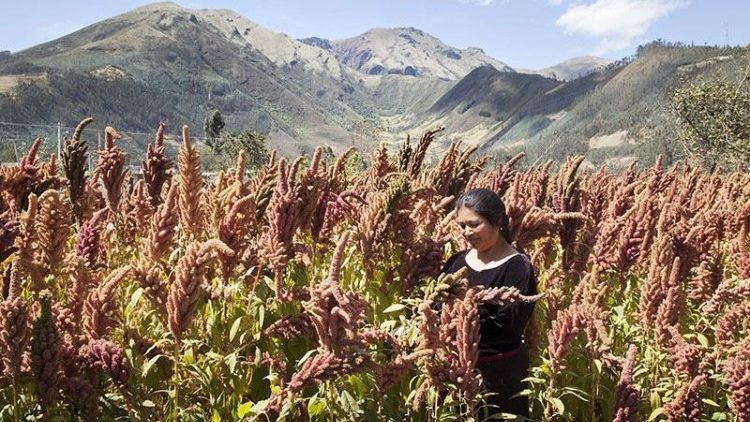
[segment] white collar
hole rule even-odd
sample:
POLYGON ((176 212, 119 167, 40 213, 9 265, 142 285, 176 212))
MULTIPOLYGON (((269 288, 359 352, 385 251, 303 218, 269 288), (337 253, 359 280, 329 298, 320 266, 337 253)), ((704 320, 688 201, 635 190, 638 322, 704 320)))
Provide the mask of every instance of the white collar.
POLYGON ((515 256, 520 254, 516 252, 501 259, 497 261, 493 261, 489 263, 485 264, 479 265, 475 249, 471 249, 466 255, 465 260, 467 266, 475 271, 482 271, 499 267, 500 266, 515 256), (473 266, 470 262, 470 259, 475 262, 473 266), (478 268, 475 266, 481 266, 478 268))

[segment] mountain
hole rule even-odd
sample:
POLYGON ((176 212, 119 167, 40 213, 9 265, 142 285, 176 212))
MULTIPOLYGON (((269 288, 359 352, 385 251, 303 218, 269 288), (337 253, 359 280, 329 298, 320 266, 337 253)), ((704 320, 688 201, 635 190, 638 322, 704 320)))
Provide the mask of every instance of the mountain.
MULTIPOLYGON (((539 72, 554 72, 556 77, 518 72, 477 49, 456 49, 414 28, 374 29, 356 37, 340 41, 317 38, 298 40, 269 30, 229 10, 188 10, 172 3, 156 3, 104 20, 58 39, 16 53, 0 55, 0 121, 73 126, 84 116, 93 116, 99 130, 105 123, 132 134, 123 144, 136 164, 159 121, 165 121, 173 134, 185 123, 200 137, 203 119, 213 109, 221 110, 228 132, 252 129, 267 135, 270 145, 288 156, 310 151, 317 145, 329 145, 338 150, 353 145, 366 151, 382 140, 392 144, 438 126, 447 128, 431 153, 439 154, 451 138, 479 146, 482 152, 504 155, 523 150, 535 159, 562 159, 569 154, 585 153, 591 165, 623 162, 639 157, 647 162, 660 152, 673 160, 680 153, 672 141, 676 128, 668 96, 681 82, 719 73, 739 72, 742 54, 741 48, 693 47, 656 42, 640 47, 632 58, 604 66, 598 58, 578 58, 539 72)), ((51 138, 57 134, 35 127, 0 126, 2 139, 27 139, 40 134, 51 138)), ((14 150, 5 142, 0 147, 3 160, 12 159, 14 150)))
POLYGON ((549 78, 564 80, 570 80, 585 76, 595 71, 602 69, 612 62, 611 60, 593 56, 584 56, 570 59, 553 66, 545 68, 535 72, 549 78))
POLYGON ((402 117, 397 128, 405 132, 410 131, 409 122, 419 122, 419 130, 442 125, 454 137, 479 146, 483 152, 506 155, 524 151, 534 160, 564 160, 569 154, 586 154, 588 165, 624 165, 635 159, 649 164, 661 153, 667 162, 680 158, 680 149, 673 141, 677 129, 669 98, 672 91, 684 80, 695 80, 721 73, 739 78, 743 68, 743 48, 693 47, 654 42, 640 47, 632 59, 610 64, 606 68, 566 82, 532 74, 498 72, 488 68, 476 69, 456 84, 423 113, 402 117))
POLYGON ((0 98, 0 116, 11 121, 62 121, 73 126, 82 115, 94 114, 97 119, 127 130, 149 131, 161 120, 167 120, 173 128, 188 122, 196 130, 208 110, 216 108, 223 112, 230 128, 252 128, 270 135, 276 146, 295 154, 315 141, 344 145, 350 140, 348 126, 368 112, 368 93, 356 88, 355 72, 340 64, 333 54, 268 30, 230 11, 224 10, 188 10, 171 3, 157 3, 99 22, 61 38, 14 54, 0 61, 0 74, 10 78, 31 74, 44 75, 44 82, 36 86, 23 85, 14 90, 13 98, 0 98))
MULTIPOLYGON (((445 45, 434 37, 415 29, 375 30, 349 40, 331 42, 320 38, 297 40, 269 30, 229 10, 192 10, 170 3, 155 3, 96 23, 58 39, 9 55, 0 56, 0 118, 5 121, 37 123, 62 121, 65 126, 74 126, 82 116, 93 115, 96 122, 113 125, 124 131, 149 132, 163 119, 175 130, 182 124, 190 124, 196 134, 200 134, 200 124, 209 110, 220 109, 230 130, 254 129, 267 135, 272 145, 291 155, 323 143, 341 148, 354 142, 351 133, 362 121, 375 121, 405 112, 417 112, 426 109, 456 81, 478 66, 491 66, 510 71, 507 66, 476 49, 461 50, 445 45), (345 59, 359 45, 369 45, 372 62, 388 51, 399 50, 398 63, 385 60, 380 62, 390 67, 385 72, 374 72, 367 64, 355 69, 345 59), (387 47, 386 40, 397 43, 387 47)), ((149 138, 134 140, 133 151, 138 150, 149 138)), ((31 136, 32 131, 12 134, 17 137, 31 136)))
POLYGON ((325 39, 318 37, 308 37, 310 38, 300 39, 299 41, 311 46, 320 48, 329 51, 333 50, 333 46, 330 40, 325 39))
MULTIPOLYGON (((414 130, 411 122, 418 122, 417 131, 421 131, 436 127, 444 127, 447 133, 468 143, 480 146, 482 150, 489 152, 503 149, 508 144, 519 140, 500 142, 508 134, 518 133, 520 128, 525 127, 528 121, 538 120, 542 116, 553 115, 572 107, 579 100, 594 90, 610 77, 612 73, 596 73, 567 83, 535 74, 508 72, 501 72, 488 66, 476 69, 460 80, 441 96, 427 109, 411 115, 404 115, 394 126, 405 133, 414 130)), ((527 131, 540 131, 549 123, 544 122, 531 123, 527 131)))
POLYGON ((371 75, 397 74, 417 77, 438 78, 448 80, 458 80, 477 67, 490 66, 500 71, 513 72, 510 67, 504 63, 488 56, 479 48, 458 49, 447 45, 435 37, 418 29, 412 28, 398 28, 392 29, 376 28, 352 38, 336 41, 328 41, 331 50, 342 63, 360 72, 371 75))

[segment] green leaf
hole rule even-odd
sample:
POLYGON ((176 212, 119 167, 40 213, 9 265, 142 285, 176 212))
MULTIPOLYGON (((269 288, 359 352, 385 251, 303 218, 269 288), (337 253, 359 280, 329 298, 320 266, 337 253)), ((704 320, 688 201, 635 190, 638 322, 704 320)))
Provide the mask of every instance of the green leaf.
POLYGON ((697 333, 697 335, 696 335, 699 342, 702 346, 708 348, 709 346, 709 341, 707 337, 701 333, 697 333))
POLYGON ((236 336, 241 324, 242 318, 242 316, 239 316, 233 323, 230 329, 229 336, 229 342, 233 342, 236 336))
POLYGON ((301 368, 305 361, 311 357, 316 351, 316 349, 312 349, 308 351, 302 357, 297 364, 297 368, 301 368))
POLYGON ((193 353, 192 347, 188 347, 187 349, 182 356, 182 361, 189 365, 195 363, 195 357, 193 353))
POLYGON ((525 389, 515 395, 525 397, 531 396, 533 393, 534 392, 530 389, 525 389))
POLYGON ((653 358, 653 352, 651 348, 646 348, 644 352, 644 359, 647 360, 652 360, 653 358))
POLYGON ((257 319, 258 321, 259 329, 263 329, 264 325, 265 315, 265 305, 261 304, 258 309, 258 315, 257 319))
POLYGON ((567 386, 563 388, 564 391, 569 392, 575 392, 582 395, 586 395, 588 393, 587 392, 580 388, 579 388, 572 386, 567 386))
POLYGON ((726 421, 728 418, 726 413, 722 412, 714 412, 711 417, 711 420, 714 421, 726 421))
POLYGON ((230 373, 234 373, 235 371, 236 366, 237 362, 237 357, 236 353, 233 353, 225 357, 225 361, 230 371, 230 373))
POLYGON ((652 408, 656 409, 661 407, 662 405, 661 398, 657 392, 653 390, 650 396, 650 403, 652 408))
POLYGON ((560 415, 564 414, 565 408, 565 407, 562 401, 558 398, 552 398, 551 400, 552 404, 556 411, 558 415, 560 415))
POLYGON ((312 397, 308 403, 307 407, 309 416, 313 417, 319 415, 325 409, 326 405, 326 401, 318 397, 312 397))
POLYGON ((216 321, 216 314, 214 310, 212 309, 211 302, 209 302, 206 307, 207 311, 206 322, 206 330, 210 332, 211 331, 212 331, 215 325, 216 321))
POLYGON ((212 414, 212 419, 211 417, 212 422, 221 422, 222 419, 221 416, 216 409, 213 409, 212 414))
POLYGON ((633 378, 637 378, 641 375, 648 372, 648 368, 644 367, 643 367, 636 370, 633 375, 633 378))
POLYGON ((353 375, 346 378, 353 388, 349 391, 355 392, 357 395, 362 396, 366 395, 370 389, 365 383, 361 377, 353 375))
POLYGON ((654 409, 650 415, 648 419, 648 421, 652 421, 654 420, 661 415, 665 414, 664 413, 664 409, 661 407, 657 407, 659 408, 654 409))
POLYGON ((249 401, 244 403, 239 404, 237 410, 237 414, 239 418, 243 418, 252 408, 253 406, 253 402, 249 401))
POLYGON ((598 359, 594 359, 594 364, 597 370, 597 373, 600 374, 602 373, 602 361, 598 359))
POLYGON ((348 391, 344 390, 341 394, 341 402, 343 410, 350 414, 360 414, 361 410, 357 402, 351 395, 348 391))
POLYGON ((380 328, 385 331, 392 331, 397 327, 398 321, 394 320, 387 320, 382 323, 381 322, 380 328))
POLYGON ((707 398, 703 398, 702 401, 702 402, 707 404, 711 406, 719 408, 720 406, 719 404, 712 400, 707 398))
POLYGON ((273 290, 275 285, 275 283, 273 279, 266 275, 264 275, 263 278, 265 284, 267 285, 269 289, 273 290))
POLYGON ((540 372, 545 375, 551 375, 552 372, 548 362, 543 362, 540 372))
POLYGON ((142 371, 142 376, 145 377, 153 366, 158 360, 162 355, 156 355, 144 364, 142 371))
POLYGON ((559 396, 563 397, 567 395, 572 395, 584 402, 589 402, 589 399, 586 397, 586 393, 579 389, 569 388, 571 387, 565 387, 563 393, 559 396))
POLYGON ((624 318, 624 306, 620 305, 621 306, 616 306, 612 308, 612 309, 617 316, 617 317, 621 319, 624 318))
POLYGON ((255 366, 259 365, 262 359, 262 352, 260 348, 256 346, 255 351, 255 355, 254 360, 253 362, 255 366))
POLYGON ((128 304, 125 311, 125 314, 128 315, 134 310, 138 303, 144 291, 144 289, 139 287, 139 288, 134 291, 128 304))
POLYGON ((214 361, 220 361, 224 359, 224 356, 215 352, 211 351, 205 353, 205 356, 210 359, 214 361))
POLYGON ((383 312, 384 313, 395 313, 407 308, 404 304, 397 303, 387 307, 383 312))

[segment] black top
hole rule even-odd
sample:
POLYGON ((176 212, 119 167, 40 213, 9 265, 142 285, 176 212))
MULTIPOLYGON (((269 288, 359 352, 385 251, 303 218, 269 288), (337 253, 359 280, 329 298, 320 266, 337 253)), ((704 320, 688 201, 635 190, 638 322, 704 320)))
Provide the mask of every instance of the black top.
MULTIPOLYGON (((534 308, 534 304, 515 303, 504 306, 483 304, 479 306, 480 333, 479 350, 480 356, 484 356, 511 351, 515 349, 521 344, 522 336, 529 318, 534 308)), ((465 267, 468 269, 466 277, 470 286, 501 287, 506 286, 515 287, 524 295, 537 295, 537 280, 528 257, 521 254, 513 256, 497 267, 477 271, 467 264, 465 259, 468 251, 464 251, 455 254, 448 259, 442 269, 443 273, 453 273, 465 267)))

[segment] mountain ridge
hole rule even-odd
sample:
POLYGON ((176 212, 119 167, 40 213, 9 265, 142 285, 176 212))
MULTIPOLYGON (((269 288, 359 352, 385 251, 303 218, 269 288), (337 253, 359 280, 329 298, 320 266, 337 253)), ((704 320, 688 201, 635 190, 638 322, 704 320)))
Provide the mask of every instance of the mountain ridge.
MULTIPOLYGON (((251 128, 267 135, 271 146, 289 155, 310 151, 316 145, 327 144, 339 150, 353 145, 367 150, 382 140, 392 144, 430 128, 445 127, 447 134, 494 154, 515 148, 562 157, 564 153, 590 153, 601 162, 609 154, 637 154, 647 150, 672 148, 667 140, 674 123, 669 116, 669 90, 687 75, 691 78, 732 67, 739 53, 735 48, 692 47, 654 43, 641 47, 632 59, 604 65, 598 58, 585 57, 558 64, 582 77, 549 77, 512 68, 488 56, 479 48, 457 49, 416 28, 374 29, 356 37, 335 41, 315 37, 299 40, 271 31, 229 10, 187 9, 173 3, 157 3, 100 21, 60 38, 0 58, 0 120, 8 122, 61 122, 70 127, 89 114, 122 130, 149 131, 161 120, 175 127, 188 123, 200 134, 200 124, 209 110, 220 109, 231 132, 251 128), (388 51, 397 53, 392 62, 381 60, 388 51), (379 128, 376 135, 361 128, 379 128), (408 63, 406 52, 417 58, 408 63), (589 74, 586 65, 599 68, 589 74), (372 72, 378 64, 386 70, 372 72), (361 54, 371 47, 368 58, 361 54)), ((448 141, 437 141, 436 152, 448 141)))
POLYGON ((447 45, 432 35, 414 27, 402 27, 398 28, 373 28, 357 36, 341 40, 329 41, 333 51, 341 62, 361 72, 372 75, 397 74, 412 76, 430 77, 451 80, 457 80, 469 73, 472 69, 482 66, 491 66, 501 71, 514 71, 508 65, 485 54, 482 49, 474 47, 459 49, 447 45))

